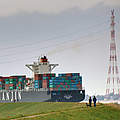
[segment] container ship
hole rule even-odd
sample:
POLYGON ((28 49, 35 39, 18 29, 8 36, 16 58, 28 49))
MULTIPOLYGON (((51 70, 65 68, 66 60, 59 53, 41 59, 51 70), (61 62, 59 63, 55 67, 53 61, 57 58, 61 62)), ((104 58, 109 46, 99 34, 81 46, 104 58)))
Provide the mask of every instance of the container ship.
POLYGON ((53 69, 59 64, 50 64, 46 56, 42 56, 44 57, 40 57, 37 62, 33 62, 33 64, 26 64, 26 67, 30 69, 33 73, 34 78, 27 78, 25 75, 19 76, 0 77, 0 102, 79 102, 85 99, 85 91, 82 86, 82 75, 81 77, 80 73, 61 73, 57 75, 56 73, 52 73, 53 69))

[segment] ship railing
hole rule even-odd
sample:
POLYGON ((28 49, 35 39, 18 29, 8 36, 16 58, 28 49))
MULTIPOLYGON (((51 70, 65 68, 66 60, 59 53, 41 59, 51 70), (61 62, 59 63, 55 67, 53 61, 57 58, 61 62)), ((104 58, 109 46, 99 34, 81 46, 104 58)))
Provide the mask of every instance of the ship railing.
MULTIPOLYGON (((7 90, 3 89, 5 90, 0 90, 0 92, 13 92, 11 91, 16 92, 22 92, 23 91, 25 92, 29 91, 27 92, 32 91, 30 92, 35 91, 35 92, 42 91, 49 91, 49 89, 47 88, 40 88, 38 89, 34 88, 30 88, 32 89, 28 89, 16 90, 18 89, 11 90, 7 90)), ((81 90, 85 90, 85 86, 84 88, 83 86, 81 90)))
POLYGON ((28 89, 27 91, 27 89, 17 90, 18 89, 11 90, 7 90, 3 89, 5 90, 0 90, 0 92, 13 92, 11 91, 16 92, 21 91, 19 92, 26 91, 24 92, 31 91, 37 91, 35 92, 40 91, 48 91, 50 89, 46 88, 41 88, 37 89, 33 88, 32 89, 28 89))

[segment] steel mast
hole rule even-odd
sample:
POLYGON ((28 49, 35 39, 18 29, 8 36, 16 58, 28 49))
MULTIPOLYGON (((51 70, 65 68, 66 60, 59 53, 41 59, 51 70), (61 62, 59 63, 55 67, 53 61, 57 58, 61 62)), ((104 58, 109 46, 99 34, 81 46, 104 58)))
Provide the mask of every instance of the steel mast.
POLYGON ((110 95, 108 94, 113 93, 113 95, 116 94, 120 94, 120 83, 119 74, 117 62, 116 48, 115 35, 115 25, 114 18, 115 20, 114 11, 113 9, 111 12, 111 36, 110 49, 110 53, 109 64, 108 75, 107 82, 106 91, 106 95, 110 95))

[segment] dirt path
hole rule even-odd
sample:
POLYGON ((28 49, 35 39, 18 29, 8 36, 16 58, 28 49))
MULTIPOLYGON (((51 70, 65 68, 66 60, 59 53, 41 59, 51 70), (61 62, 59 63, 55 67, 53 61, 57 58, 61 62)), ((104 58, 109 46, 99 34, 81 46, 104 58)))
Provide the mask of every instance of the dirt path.
POLYGON ((23 117, 18 118, 14 119, 10 119, 13 120, 21 120, 27 118, 33 118, 37 117, 44 116, 51 114, 53 114, 61 112, 62 111, 57 111, 59 112, 51 112, 43 114, 43 113, 38 115, 34 115, 23 117))
MULTIPOLYGON (((24 117, 14 118, 16 119, 10 119, 13 120, 21 120, 27 118, 33 118, 37 117, 44 116, 52 114, 60 113, 60 112, 73 111, 74 107, 75 108, 86 108, 82 106, 83 107, 80 107, 79 105, 77 106, 71 107, 71 109, 66 109, 59 111, 51 112, 45 113, 41 113, 38 115, 32 115, 24 117)), ((76 110, 77 109, 75 109, 75 110, 76 110)))
MULTIPOLYGON (((87 107, 85 106, 78 106, 80 105, 71 107, 71 109, 66 109, 59 111, 51 112, 45 113, 41 113, 38 115, 32 115, 24 117, 20 117, 15 119, 10 119, 13 120, 22 120, 26 118, 33 118, 37 117, 44 116, 52 114, 60 113, 60 112, 73 111, 78 110, 74 108, 85 109, 86 108, 87 110, 87 107)), ((96 106, 99 107, 100 107, 100 105, 96 106)))

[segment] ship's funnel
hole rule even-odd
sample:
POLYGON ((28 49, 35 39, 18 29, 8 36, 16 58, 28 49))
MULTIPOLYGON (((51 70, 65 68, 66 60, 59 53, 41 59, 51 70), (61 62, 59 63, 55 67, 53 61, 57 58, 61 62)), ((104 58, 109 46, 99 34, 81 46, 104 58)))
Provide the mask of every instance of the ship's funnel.
POLYGON ((42 57, 41 56, 40 61, 41 63, 48 62, 48 60, 46 56, 42 57))

